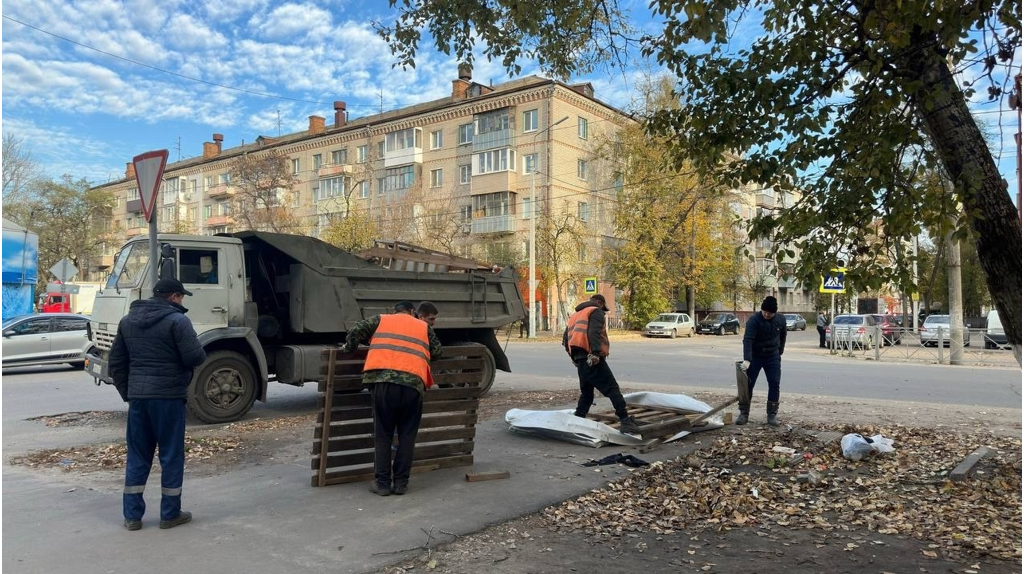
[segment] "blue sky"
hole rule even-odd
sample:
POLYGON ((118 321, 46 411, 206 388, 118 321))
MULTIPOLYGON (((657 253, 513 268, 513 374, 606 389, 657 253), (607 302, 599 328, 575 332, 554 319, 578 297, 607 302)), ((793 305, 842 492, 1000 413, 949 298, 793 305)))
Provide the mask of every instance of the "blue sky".
MULTIPOLYGON (((333 118, 333 100, 346 101, 351 119, 446 96, 456 75, 457 61, 422 46, 415 71, 392 68, 394 57, 372 29, 373 20, 388 20, 387 3, 329 0, 311 3, 258 0, 209 0, 202 2, 135 0, 67 0, 55 2, 4 0, 3 15, 95 49, 90 49, 5 19, 2 23, 2 130, 21 139, 47 174, 56 177, 66 172, 96 184, 123 177, 125 163, 135 155, 153 149, 169 149, 171 162, 180 158, 197 156, 214 132, 223 133, 228 147, 269 134, 284 133, 305 130, 310 114, 333 118), (97 50, 140 62, 143 66, 105 55, 97 50), (210 84, 192 81, 180 76, 203 79, 210 84)), ((1016 189, 1014 134, 1018 127, 1015 113, 996 113, 1002 104, 979 102, 973 106, 997 143, 993 150, 1012 190, 1016 189)), ((577 80, 594 82, 597 97, 620 108, 630 106, 633 86, 644 71, 641 67, 629 72, 599 72, 577 80)), ((500 83, 509 79, 501 66, 478 59, 474 72, 475 81, 500 83)), ((626 1, 645 28, 652 26, 644 2, 626 1)), ((540 71, 524 62, 522 76, 540 71)))

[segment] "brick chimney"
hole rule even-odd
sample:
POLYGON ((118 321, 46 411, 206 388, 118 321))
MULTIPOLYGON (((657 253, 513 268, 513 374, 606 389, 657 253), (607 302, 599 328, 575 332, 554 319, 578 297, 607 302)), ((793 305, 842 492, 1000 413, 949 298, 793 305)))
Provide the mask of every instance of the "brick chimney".
POLYGON ((452 81, 452 99, 464 99, 467 97, 467 93, 472 81, 472 65, 464 63, 459 65, 458 70, 458 79, 452 81))
POLYGON ((222 144, 224 137, 222 134, 214 133, 213 135, 213 139, 215 143, 217 149, 218 155, 222 150, 222 144))
POLYGON ((334 119, 334 127, 336 128, 344 126, 347 122, 346 113, 346 103, 343 101, 334 101, 334 108, 335 112, 334 119))
POLYGON ((223 135, 215 133, 213 135, 213 142, 204 142, 203 147, 203 159, 210 159, 216 157, 221 153, 222 149, 223 135))
POLYGON ((320 116, 312 115, 308 116, 309 122, 308 133, 311 135, 323 134, 326 130, 325 125, 325 118, 320 116))
POLYGON ((126 179, 134 180, 136 176, 135 168, 133 162, 126 162, 125 175, 126 179))

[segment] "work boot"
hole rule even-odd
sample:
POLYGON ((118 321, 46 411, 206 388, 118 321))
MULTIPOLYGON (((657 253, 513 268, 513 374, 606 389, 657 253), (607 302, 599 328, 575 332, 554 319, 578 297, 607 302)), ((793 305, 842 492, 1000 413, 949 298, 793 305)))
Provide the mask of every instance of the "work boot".
POLYGON ((779 401, 767 401, 767 419, 766 423, 771 426, 781 426, 777 416, 779 405, 779 401))
POLYGON ((136 531, 142 529, 142 521, 138 519, 125 519, 124 524, 125 528, 130 531, 136 531))
POLYGON ((161 520, 159 524, 159 529, 167 529, 175 527, 179 525, 185 524, 190 522, 192 518, 191 512, 185 511, 180 511, 177 517, 169 520, 161 520))
POLYGON ((580 414, 579 412, 574 412, 574 416, 586 419, 588 415, 584 414, 580 414))
POLYGON ((627 416, 620 419, 620 432, 625 434, 636 435, 641 435, 641 430, 634 418, 630 416, 627 416))
POLYGON ((405 495, 408 491, 408 483, 395 483, 391 491, 394 495, 405 495))
POLYGON ((369 487, 369 491, 380 496, 388 496, 392 493, 390 485, 385 485, 379 484, 374 480, 369 487))
POLYGON ((747 424, 749 417, 750 403, 739 403, 739 414, 735 421, 735 425, 743 425, 747 424))

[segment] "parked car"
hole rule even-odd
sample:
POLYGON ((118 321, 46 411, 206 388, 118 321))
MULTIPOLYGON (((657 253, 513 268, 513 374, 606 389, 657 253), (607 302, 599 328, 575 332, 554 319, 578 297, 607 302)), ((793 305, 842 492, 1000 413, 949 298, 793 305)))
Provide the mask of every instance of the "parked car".
POLYGON ((986 327, 986 331, 984 339, 984 347, 987 349, 994 349, 1007 346, 1008 340, 1003 327, 999 316, 997 310, 992 310, 987 314, 986 327))
POLYGON ((663 313, 646 325, 643 331, 643 335, 651 337, 658 336, 666 336, 670 338, 674 338, 679 335, 683 335, 691 338, 695 332, 695 326, 693 321, 688 314, 682 313, 663 313))
POLYGON ((901 327, 895 316, 889 315, 873 315, 876 326, 881 330, 883 345, 897 345, 901 344, 901 327))
POLYGON ((875 322, 872 315, 841 314, 835 317, 832 322, 826 329, 826 342, 830 343, 834 340, 840 345, 852 345, 865 348, 873 346, 875 327, 875 322))
POLYGON ((57 364, 68 363, 77 368, 84 368, 85 354, 92 347, 86 332, 89 318, 81 315, 64 313, 47 313, 12 317, 2 323, 2 367, 57 364))
POLYGON ((806 320, 800 314, 785 314, 785 317, 787 330, 793 331, 798 330, 806 330, 807 326, 806 320))
POLYGON ((697 333, 713 333, 717 335, 724 335, 727 333, 739 334, 740 324, 738 319, 734 314, 728 313, 713 313, 700 321, 697 326, 697 333))
MULTIPOLYGON (((929 315, 924 321, 919 330, 921 343, 924 346, 937 346, 940 338, 939 330, 942 330, 941 337, 943 346, 949 346, 950 336, 950 315, 929 315)), ((970 331, 965 324, 963 330, 964 347, 970 347, 970 331)))

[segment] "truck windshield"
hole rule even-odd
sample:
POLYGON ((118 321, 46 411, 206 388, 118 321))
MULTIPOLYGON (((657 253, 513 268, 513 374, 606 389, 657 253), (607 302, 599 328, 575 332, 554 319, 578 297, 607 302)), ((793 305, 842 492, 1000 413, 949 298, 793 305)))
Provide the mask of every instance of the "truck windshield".
POLYGON ((105 287, 128 288, 138 287, 147 267, 149 256, 147 242, 137 242, 123 249, 121 249, 114 267, 105 287))

